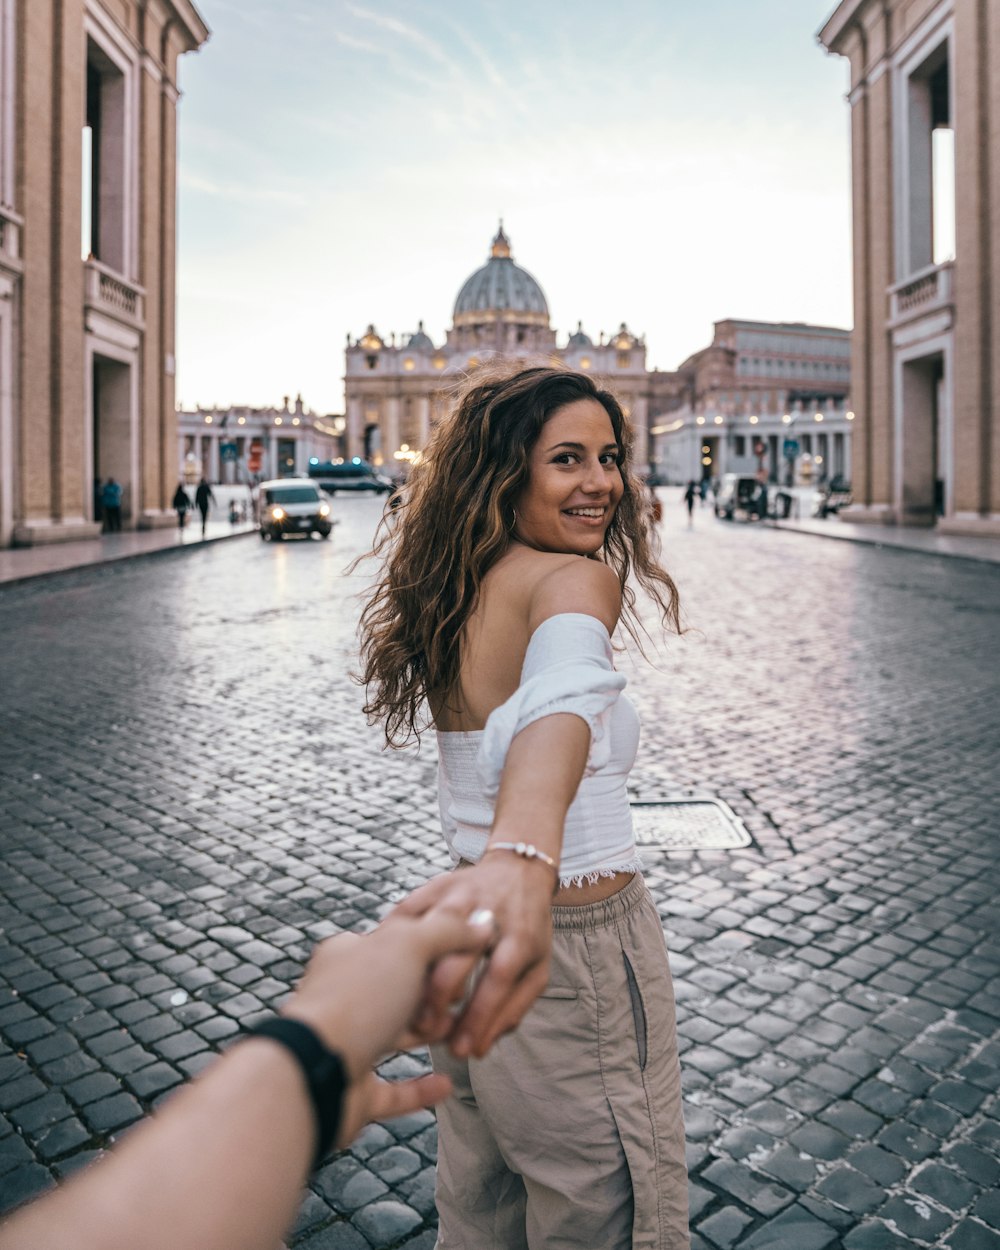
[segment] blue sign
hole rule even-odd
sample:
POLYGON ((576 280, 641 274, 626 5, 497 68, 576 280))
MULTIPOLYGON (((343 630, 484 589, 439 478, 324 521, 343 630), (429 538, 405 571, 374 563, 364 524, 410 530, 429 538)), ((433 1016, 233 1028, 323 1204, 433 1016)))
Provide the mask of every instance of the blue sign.
POLYGON ((783 457, 790 460, 794 459, 799 455, 800 449, 800 445, 798 439, 786 438, 783 443, 783 457))
POLYGON ((219 446, 220 457, 222 461, 231 461, 235 462, 238 458, 237 442, 221 442, 219 446))

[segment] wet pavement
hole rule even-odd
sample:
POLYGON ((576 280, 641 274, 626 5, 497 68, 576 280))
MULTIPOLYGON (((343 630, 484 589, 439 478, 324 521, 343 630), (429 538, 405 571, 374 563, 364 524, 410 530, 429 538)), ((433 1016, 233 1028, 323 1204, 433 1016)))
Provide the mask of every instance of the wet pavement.
MULTIPOLYGON (((718 522, 703 508, 688 531, 679 500, 666 493, 664 556, 680 585, 689 632, 642 657, 622 657, 645 727, 633 794, 641 801, 693 791, 723 798, 754 836, 750 848, 712 852, 648 851, 648 878, 665 924, 677 984, 695 1250, 902 1250, 907 1247, 1000 1248, 1000 908, 997 903, 1000 571, 988 565, 718 522)), ((350 678, 360 576, 342 571, 373 533, 378 501, 336 498, 341 522, 331 542, 213 543, 168 560, 132 560, 0 588, 0 646, 4 716, 0 777, 0 1207, 9 1207, 83 1164, 289 989, 312 941, 372 921, 389 902, 447 864, 437 829, 434 750, 384 754, 350 678)), ((314 1177, 289 1244, 309 1250, 429 1250, 434 1242, 432 1115, 375 1127, 314 1177)), ((389 1070, 419 1069, 420 1058, 402 1056, 389 1070)))

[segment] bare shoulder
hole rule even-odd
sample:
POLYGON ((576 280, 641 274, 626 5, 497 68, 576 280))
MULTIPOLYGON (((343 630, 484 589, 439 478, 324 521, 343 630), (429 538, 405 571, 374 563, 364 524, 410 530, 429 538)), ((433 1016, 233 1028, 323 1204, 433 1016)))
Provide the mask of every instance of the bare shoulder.
POLYGON ((580 613, 593 616, 602 621, 610 635, 616 628, 622 605, 621 587, 617 573, 608 565, 599 560, 560 555, 551 557, 552 562, 533 583, 528 607, 529 627, 531 631, 549 617, 565 613, 580 613))

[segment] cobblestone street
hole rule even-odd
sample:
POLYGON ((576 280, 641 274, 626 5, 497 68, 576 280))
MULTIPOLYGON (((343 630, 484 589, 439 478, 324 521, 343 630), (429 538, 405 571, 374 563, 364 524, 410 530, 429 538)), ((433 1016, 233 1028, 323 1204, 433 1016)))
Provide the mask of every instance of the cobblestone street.
MULTIPOLYGON (((1000 568, 718 521, 703 507, 689 530, 676 492, 665 492, 664 559, 679 583, 689 633, 622 664, 644 723, 633 797, 641 801, 692 790, 724 798, 753 834, 753 846, 733 851, 648 851, 647 872, 672 952, 684 1073, 694 1250, 904 1250, 909 1247, 1000 1248, 1000 914, 996 860, 1000 799, 1000 568)), ((369 543, 381 503, 337 496, 333 540, 262 545, 256 538, 80 571, 0 590, 3 720, 0 792, 0 1208, 8 1208, 82 1165, 288 990, 314 940, 373 920, 395 898, 448 864, 438 830, 433 741, 417 752, 383 754, 351 678, 360 576, 343 569, 369 543)), ((430 1250, 434 1243, 434 1117, 426 1113, 374 1128, 314 1176, 289 1243, 300 1250, 430 1250)), ((420 1058, 402 1055, 387 1066, 395 1074, 420 1068, 420 1058)))

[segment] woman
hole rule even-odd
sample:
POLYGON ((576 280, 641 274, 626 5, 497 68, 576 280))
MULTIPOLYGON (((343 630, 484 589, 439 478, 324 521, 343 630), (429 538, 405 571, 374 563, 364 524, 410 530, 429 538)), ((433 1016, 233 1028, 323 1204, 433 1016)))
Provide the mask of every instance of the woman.
MULTIPOLYGON (((416 914, 438 906, 464 915, 481 906, 497 917, 497 939, 465 1009, 432 1053, 435 1069, 451 1076, 457 1095, 439 1113, 438 1213, 440 1250, 655 1247, 673 1250, 688 1246, 683 1134, 672 993, 662 928, 638 867, 625 782, 637 751, 638 721, 612 663, 611 637, 620 619, 633 636, 636 626, 630 572, 652 596, 668 624, 678 628, 677 590, 650 554, 642 486, 630 473, 631 433, 619 403, 588 376, 549 366, 474 375, 452 414, 438 428, 375 548, 387 561, 361 619, 368 715, 385 721, 387 742, 399 746, 432 723, 438 734, 442 825, 459 870, 430 882, 401 905, 416 914)), ((471 971, 468 959, 444 960, 431 982, 430 1003, 442 1002, 471 971)))

